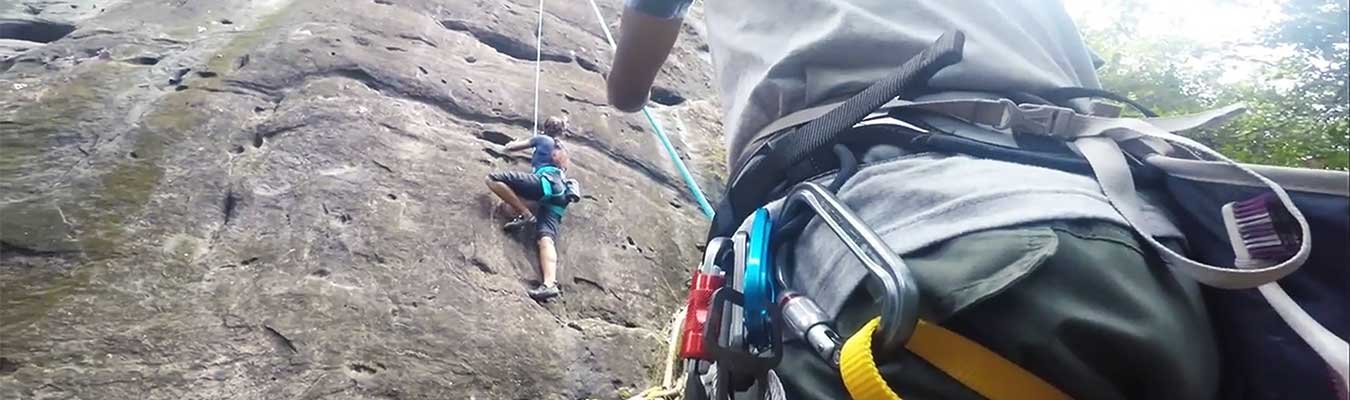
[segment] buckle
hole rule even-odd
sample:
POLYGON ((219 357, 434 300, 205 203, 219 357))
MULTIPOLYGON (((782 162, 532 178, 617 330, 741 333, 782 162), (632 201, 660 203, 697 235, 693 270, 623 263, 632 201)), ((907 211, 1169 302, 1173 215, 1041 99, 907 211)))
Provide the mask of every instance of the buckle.
POLYGON ((1076 113, 1073 109, 1055 106, 1035 104, 1024 104, 1018 105, 1007 99, 1000 100, 1003 106, 1003 116, 995 127, 1001 129, 1008 129, 1016 133, 1034 134, 1068 138, 1072 138, 1072 134, 1068 131, 1069 125, 1076 113))

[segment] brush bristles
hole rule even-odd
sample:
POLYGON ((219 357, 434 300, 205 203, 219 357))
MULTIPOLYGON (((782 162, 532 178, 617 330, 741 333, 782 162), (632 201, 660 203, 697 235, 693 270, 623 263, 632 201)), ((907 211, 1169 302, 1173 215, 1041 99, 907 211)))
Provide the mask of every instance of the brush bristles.
POLYGON ((1290 230, 1298 227, 1273 194, 1267 193, 1250 199, 1235 203, 1232 208, 1241 239, 1253 259, 1284 259, 1297 252, 1301 244, 1297 234, 1290 230))

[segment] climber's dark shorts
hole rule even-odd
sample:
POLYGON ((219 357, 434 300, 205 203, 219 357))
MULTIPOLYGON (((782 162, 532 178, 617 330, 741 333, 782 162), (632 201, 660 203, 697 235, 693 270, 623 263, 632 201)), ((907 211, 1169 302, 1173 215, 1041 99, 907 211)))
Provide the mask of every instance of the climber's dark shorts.
MULTIPOLYGON (((518 196, 523 200, 534 202, 538 202, 544 198, 543 181, 538 175, 531 173, 511 171, 500 171, 489 174, 489 180, 504 183, 518 196)), ((536 217, 536 230, 540 238, 549 237, 556 241, 558 237, 562 216, 548 210, 543 207, 537 207, 534 213, 536 217)))
POLYGON ((535 212, 536 220, 536 229, 540 238, 547 237, 551 238, 556 242, 558 238, 562 215, 542 209, 535 212))
POLYGON ((504 183, 518 196, 527 201, 538 201, 542 199, 544 195, 542 184, 542 179, 537 175, 530 173, 511 171, 492 172, 489 176, 490 180, 504 183))

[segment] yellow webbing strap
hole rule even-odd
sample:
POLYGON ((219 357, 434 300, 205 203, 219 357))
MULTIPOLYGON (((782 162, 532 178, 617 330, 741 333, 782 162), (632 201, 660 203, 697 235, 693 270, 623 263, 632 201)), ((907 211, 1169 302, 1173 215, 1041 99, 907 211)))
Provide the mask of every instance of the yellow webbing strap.
MULTIPOLYGON (((1004 358, 976 343, 940 326, 920 320, 914 334, 906 344, 907 349, 982 396, 991 400, 1056 399, 1069 399, 1069 397, 1043 380, 1004 358)), ((857 400, 900 400, 899 396, 891 390, 882 377, 872 355, 872 337, 880 321, 879 317, 873 319, 846 341, 841 352, 840 369, 845 386, 852 397, 857 400)))

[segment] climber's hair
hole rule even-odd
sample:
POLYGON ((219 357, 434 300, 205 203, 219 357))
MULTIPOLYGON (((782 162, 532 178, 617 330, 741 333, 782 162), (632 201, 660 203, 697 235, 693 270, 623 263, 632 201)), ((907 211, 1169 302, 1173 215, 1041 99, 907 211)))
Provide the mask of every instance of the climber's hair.
POLYGON ((561 136, 566 132, 567 119, 560 117, 554 116, 546 119, 543 125, 542 134, 556 138, 561 136))

